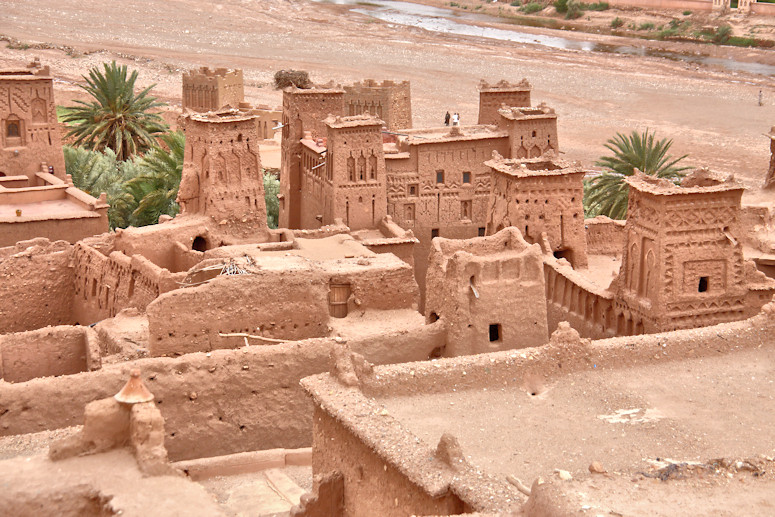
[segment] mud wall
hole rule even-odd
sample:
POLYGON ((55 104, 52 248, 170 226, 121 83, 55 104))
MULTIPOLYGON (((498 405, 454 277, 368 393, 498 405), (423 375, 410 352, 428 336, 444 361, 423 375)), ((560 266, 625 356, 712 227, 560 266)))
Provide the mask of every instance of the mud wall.
POLYGON ((106 209, 97 212, 69 214, 63 214, 55 216, 48 215, 29 217, 24 216, 0 222, 0 246, 13 246, 16 242, 34 237, 41 237, 53 240, 65 240, 71 243, 75 243, 81 239, 106 232, 109 228, 106 209))
POLYGON ((593 218, 584 220, 586 232, 587 254, 619 255, 623 252, 626 242, 626 235, 624 231, 625 221, 617 221, 604 216, 600 216, 593 218))
POLYGON ((72 307, 74 320, 83 325, 90 324, 114 316, 122 309, 132 307, 143 309, 161 294, 178 288, 177 282, 183 280, 185 273, 173 274, 140 255, 128 256, 120 251, 112 251, 108 257, 97 248, 80 241, 75 247, 73 255, 74 269, 72 307))
POLYGON ((412 481, 392 464, 385 461, 343 425, 316 406, 314 413, 313 457, 312 461, 314 474, 324 474, 334 471, 342 473, 345 479, 344 490, 345 516, 371 515, 451 515, 463 513, 465 505, 458 497, 450 493, 434 497, 412 481))
POLYGON ((0 378, 8 382, 21 382, 40 377, 66 375, 97 369, 100 367, 100 356, 95 331, 87 327, 60 326, 0 336, 0 378))
POLYGON ((241 333, 260 335, 274 339, 297 340, 326 335, 329 315, 327 297, 328 285, 324 276, 308 271, 297 271, 282 273, 260 271, 256 274, 227 276, 222 275, 201 286, 175 290, 161 296, 147 307, 149 323, 149 349, 152 356, 174 355, 225 348, 236 348, 244 346, 244 338, 224 338, 218 334, 241 333))
POLYGON ((70 301, 73 297, 73 270, 69 265, 72 254, 72 246, 64 241, 52 243, 45 239, 36 240, 19 242, 15 247, 0 249, 0 333, 27 331, 51 325, 70 324, 74 322, 70 301))
POLYGON ((615 304, 612 293, 592 285, 577 273, 569 266, 561 264, 552 257, 544 256, 544 269, 546 293, 548 328, 550 333, 557 329, 558 322, 567 321, 584 337, 596 339, 634 333, 634 326, 628 311, 615 304), (617 327, 620 315, 622 320, 621 329, 617 327))
POLYGON ((760 15, 775 16, 775 5, 767 3, 753 2, 755 3, 750 4, 750 9, 752 13, 760 15))
MULTIPOLYGON (((15 384, 0 381, 0 436, 30 433, 83 424, 83 406, 89 402, 114 395, 125 383, 132 368, 141 368, 143 381, 152 393, 165 419, 165 444, 173 461, 273 448, 297 448, 310 446, 312 439, 312 404, 299 385, 300 378, 327 371, 329 367, 329 349, 335 342, 331 339, 312 339, 301 342, 190 354, 177 358, 151 358, 104 366, 100 370, 55 378, 37 379, 15 384)), ((350 341, 351 346, 376 364, 396 360, 413 360, 427 354, 425 341, 376 337, 350 341)), ((444 328, 433 326, 428 331, 428 341, 437 342, 444 328)))

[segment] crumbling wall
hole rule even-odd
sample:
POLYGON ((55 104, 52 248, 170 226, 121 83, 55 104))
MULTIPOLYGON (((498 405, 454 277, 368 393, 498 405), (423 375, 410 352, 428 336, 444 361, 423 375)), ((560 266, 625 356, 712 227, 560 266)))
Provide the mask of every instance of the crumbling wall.
POLYGON ((73 296, 73 270, 70 266, 73 246, 64 241, 50 242, 46 239, 35 239, 17 243, 15 247, 0 248, 0 333, 27 331, 51 325, 70 324, 74 322, 71 304, 73 296))
POLYGON ((515 348, 522 348, 544 344, 548 339, 543 265, 539 246, 526 243, 517 229, 508 228, 492 236, 457 241, 440 238, 433 241, 426 282, 426 317, 428 321, 441 320, 449 328, 445 356, 459 356, 515 348))
POLYGON ((74 320, 81 324, 90 324, 116 315, 122 309, 132 307, 143 309, 161 294, 177 288, 177 282, 183 280, 185 273, 173 274, 140 255, 128 256, 120 251, 113 251, 107 257, 104 250, 90 245, 83 241, 76 244, 73 256, 74 269, 72 307, 74 320))
POLYGON ((87 327, 74 326, 56 326, 27 332, 8 334, 0 336, 0 378, 8 382, 22 382, 39 377, 66 375, 98 369, 101 365, 99 348, 95 331, 87 327))
POLYGON ((577 272, 568 264, 548 256, 543 256, 546 292, 548 327, 550 333, 554 331, 562 321, 567 321, 584 337, 596 339, 635 333, 635 325, 631 313, 622 305, 615 302, 613 294, 592 284, 577 272))

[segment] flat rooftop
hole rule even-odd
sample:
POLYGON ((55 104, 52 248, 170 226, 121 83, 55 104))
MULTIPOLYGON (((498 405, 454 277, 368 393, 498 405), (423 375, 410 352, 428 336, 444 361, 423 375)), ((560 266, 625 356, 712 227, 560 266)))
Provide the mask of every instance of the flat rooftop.
POLYGON ((497 385, 439 393, 378 398, 377 402, 414 434, 429 444, 437 444, 443 432, 450 432, 457 437, 469 461, 491 474, 515 475, 529 484, 539 476, 550 477, 556 469, 566 470, 576 477, 586 473, 591 462, 599 461, 610 471, 633 473, 648 469, 648 459, 669 458, 680 461, 704 461, 718 457, 745 458, 772 453, 775 434, 770 418, 775 410, 775 349, 759 348, 710 357, 659 362, 637 367, 605 369, 589 365, 590 369, 547 381, 527 376, 522 385, 497 385))
POLYGON ((0 205, 0 219, 9 219, 21 221, 25 221, 31 218, 40 219, 65 215, 68 216, 91 217, 98 217, 97 213, 86 209, 80 204, 69 199, 54 200, 42 201, 31 203, 0 205), (22 216, 18 217, 16 213, 17 208, 22 210, 22 216))

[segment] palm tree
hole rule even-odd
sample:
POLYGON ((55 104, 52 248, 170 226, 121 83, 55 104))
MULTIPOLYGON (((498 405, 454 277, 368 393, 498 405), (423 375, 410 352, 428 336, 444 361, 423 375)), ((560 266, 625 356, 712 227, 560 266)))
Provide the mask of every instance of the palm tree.
POLYGON ((143 226, 157 223, 160 215, 165 214, 175 216, 179 211, 179 206, 176 199, 182 175, 183 162, 185 146, 185 135, 180 131, 165 134, 161 139, 164 147, 157 145, 138 161, 139 174, 126 182, 125 188, 135 200, 136 206, 131 215, 132 224, 136 226, 143 226))
POLYGON ((636 168, 645 174, 671 180, 677 183, 684 175, 684 171, 691 167, 676 166, 678 162, 684 159, 687 155, 674 159, 667 154, 672 144, 672 140, 666 139, 655 141, 655 135, 647 129, 644 133, 633 132, 629 136, 619 133, 604 144, 614 155, 600 158, 596 165, 608 169, 600 175, 584 181, 584 204, 586 217, 605 215, 614 219, 626 219, 629 187, 623 178, 633 175, 636 168))
POLYGON ((117 161, 115 153, 109 148, 102 152, 89 150, 77 147, 63 146, 66 169, 67 173, 71 175, 75 186, 98 198, 103 191, 107 194, 107 201, 110 206, 108 213, 110 228, 123 228, 132 224, 131 215, 137 204, 133 196, 126 191, 125 184, 139 173, 135 161, 117 161))
POLYGON ((73 137, 72 145, 86 147, 87 149, 101 151, 107 148, 114 150, 118 161, 123 161, 152 147, 155 143, 154 137, 167 131, 168 127, 160 115, 149 111, 166 105, 148 95, 154 84, 136 94, 134 88, 138 74, 135 70, 127 77, 128 71, 126 65, 118 66, 114 60, 111 64, 103 63, 104 72, 96 67, 89 70, 89 77, 84 77, 88 85, 80 86, 94 98, 93 102, 75 101, 78 105, 63 110, 62 121, 71 125, 66 137, 73 137))

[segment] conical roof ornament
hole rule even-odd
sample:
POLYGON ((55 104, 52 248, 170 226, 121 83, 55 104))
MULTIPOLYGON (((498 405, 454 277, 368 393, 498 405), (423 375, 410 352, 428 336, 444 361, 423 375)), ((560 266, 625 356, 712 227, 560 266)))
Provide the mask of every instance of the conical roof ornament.
POLYGON ((132 404, 148 402, 154 399, 154 395, 146 388, 140 377, 140 369, 133 369, 130 373, 130 378, 124 386, 114 397, 119 403, 132 404))

